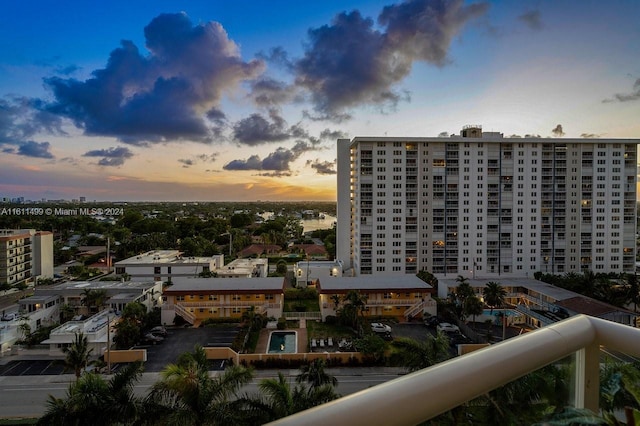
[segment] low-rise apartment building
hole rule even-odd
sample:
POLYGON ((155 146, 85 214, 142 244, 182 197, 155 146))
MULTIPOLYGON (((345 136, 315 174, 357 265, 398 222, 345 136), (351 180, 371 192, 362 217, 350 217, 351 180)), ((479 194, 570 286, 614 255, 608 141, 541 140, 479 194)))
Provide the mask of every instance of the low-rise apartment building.
POLYGON ((180 316, 189 323, 196 325, 207 318, 240 318, 245 311, 253 309, 268 316, 277 318, 282 315, 284 300, 284 279, 280 277, 268 278, 178 278, 173 280, 172 284, 163 291, 162 324, 172 324, 176 315, 180 316))
POLYGON ((409 320, 415 317, 425 315, 437 315, 437 309, 436 302, 430 297, 433 290, 431 286, 415 276, 407 275, 392 278, 372 275, 374 276, 346 277, 341 277, 319 280, 316 287, 318 291, 320 300, 320 307, 323 321, 330 315, 336 315, 343 302, 336 303, 336 299, 342 300, 349 291, 354 290, 366 297, 364 315, 370 317, 393 317, 403 321, 409 320))

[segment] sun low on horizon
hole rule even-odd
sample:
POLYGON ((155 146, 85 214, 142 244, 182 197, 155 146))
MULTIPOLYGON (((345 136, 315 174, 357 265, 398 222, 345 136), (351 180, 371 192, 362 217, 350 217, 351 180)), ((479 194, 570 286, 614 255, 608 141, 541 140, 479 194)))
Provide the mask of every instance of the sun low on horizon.
POLYGON ((481 124, 485 130, 502 132, 507 136, 640 138, 640 30, 634 17, 640 16, 640 2, 539 1, 535 2, 432 0, 323 2, 307 4, 284 0, 274 5, 241 0, 236 2, 174 1, 124 3, 119 0, 98 6, 70 0, 69 5, 10 3, 0 18, 0 198, 118 200, 173 201, 336 200, 336 141, 357 136, 433 136, 457 133, 465 124, 481 124))

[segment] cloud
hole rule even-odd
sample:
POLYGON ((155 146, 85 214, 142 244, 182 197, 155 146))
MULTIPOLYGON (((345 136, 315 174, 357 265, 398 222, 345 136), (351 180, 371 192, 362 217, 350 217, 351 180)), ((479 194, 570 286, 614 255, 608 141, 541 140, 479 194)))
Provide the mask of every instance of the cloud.
POLYGON ((41 105, 40 101, 23 97, 6 97, 0 100, 0 146, 5 153, 12 153, 20 155, 43 158, 54 158, 49 151, 51 145, 47 142, 37 142, 32 139, 42 133, 63 135, 62 122, 58 117, 45 111, 38 110, 41 105))
POLYGON ((269 113, 270 121, 261 114, 257 113, 251 114, 250 116, 239 121, 233 126, 233 138, 238 142, 245 145, 254 146, 272 142, 279 142, 289 139, 291 135, 287 128, 287 123, 273 108, 269 113))
POLYGON ((445 131, 438 133, 438 137, 443 137, 441 138, 448 137, 449 137, 449 133, 445 131))
POLYGON ((90 150, 82 155, 85 157, 102 157, 97 164, 101 166, 115 167, 123 165, 126 160, 134 156, 134 153, 127 147, 111 147, 107 149, 90 150))
POLYGON ((316 114, 306 113, 309 119, 326 119, 340 122, 349 118, 348 109, 364 104, 392 109, 407 96, 395 90, 395 86, 409 74, 414 61, 421 61, 443 67, 448 61, 447 54, 452 40, 467 22, 484 14, 488 7, 487 3, 464 4, 462 0, 408 0, 401 3, 385 7, 378 17, 378 23, 382 30, 374 29, 374 20, 363 17, 358 11, 338 13, 331 24, 308 30, 308 41, 303 57, 293 64, 296 84, 308 91, 316 114))
POLYGON ((618 101, 619 102, 624 102, 640 100, 640 78, 637 78, 633 86, 633 90, 631 93, 621 94, 614 94, 612 99, 605 99, 601 102, 606 103, 618 101))
POLYGON ((318 174, 325 175, 332 175, 338 173, 335 169, 335 162, 323 161, 317 160, 308 160, 306 164, 312 168, 315 169, 318 174))
POLYGON ((295 86, 268 77, 264 77, 252 83, 250 96, 253 100, 255 104, 261 107, 273 108, 275 106, 281 105, 296 100, 296 94, 297 90, 295 86))
POLYGON ((179 159, 176 161, 183 164, 182 168, 188 168, 197 164, 200 162, 208 163, 216 161, 218 154, 216 153, 209 154, 211 155, 206 154, 202 154, 198 155, 193 158, 185 159, 179 159))
POLYGON ((524 13, 518 16, 518 20, 519 20, 532 30, 542 30, 542 24, 540 12, 539 10, 532 10, 524 13))
POLYGON ((28 141, 19 145, 15 153, 19 155, 30 157, 51 159, 55 157, 49 152, 51 146, 49 142, 40 142, 28 141))
POLYGON ((552 134, 556 137, 561 137, 565 135, 563 128, 561 124, 559 124, 553 129, 552 130, 552 134))
POLYGON ((599 134, 589 133, 582 133, 581 136, 583 138, 591 139, 592 138, 598 138, 602 135, 599 134))
POLYGON ((348 138, 348 135, 344 132, 337 130, 333 130, 326 128, 320 132, 320 139, 326 139, 330 140, 335 141, 338 139, 341 139, 348 138))
POLYGON ((299 158, 303 153, 314 149, 312 144, 302 141, 298 141, 292 149, 288 149, 280 147, 263 159, 257 155, 253 155, 244 160, 239 159, 231 161, 222 167, 229 171, 238 170, 269 171, 276 173, 263 174, 259 176, 268 176, 272 177, 291 176, 291 171, 290 167, 291 163, 299 158))
POLYGON ((219 23, 210 22, 194 25, 185 13, 158 15, 144 30, 149 56, 143 56, 131 41, 122 41, 120 47, 112 51, 105 69, 93 70, 92 77, 84 81, 54 77, 44 80, 56 99, 45 110, 69 119, 88 135, 113 136, 126 143, 142 145, 152 142, 183 140, 210 142, 219 132, 219 114, 214 114, 214 125, 209 121, 212 111, 217 111, 223 94, 238 87, 241 82, 254 79, 263 72, 264 62, 260 60, 242 61, 238 48, 219 23))

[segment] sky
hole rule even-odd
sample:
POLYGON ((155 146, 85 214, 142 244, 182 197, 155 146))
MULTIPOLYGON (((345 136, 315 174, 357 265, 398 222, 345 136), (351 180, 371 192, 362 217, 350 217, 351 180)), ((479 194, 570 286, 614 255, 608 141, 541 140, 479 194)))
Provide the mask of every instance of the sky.
POLYGON ((458 133, 465 124, 478 124, 508 136, 640 138, 640 1, 559 0, 515 1, 409 0, 401 1, 288 1, 155 0, 92 2, 75 0, 4 2, 0 16, 0 197, 23 197, 31 200, 80 198, 101 201, 177 201, 336 200, 336 139, 360 136, 434 136, 458 133))

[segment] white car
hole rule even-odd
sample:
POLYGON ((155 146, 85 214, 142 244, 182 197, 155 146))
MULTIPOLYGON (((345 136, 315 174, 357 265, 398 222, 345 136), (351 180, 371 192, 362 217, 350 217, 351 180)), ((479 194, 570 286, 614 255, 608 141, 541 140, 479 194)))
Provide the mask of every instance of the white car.
POLYGON ((457 333, 460 331, 458 326, 449 323, 443 322, 445 323, 441 323, 437 326, 437 330, 440 331, 447 333, 457 333))
POLYGON ((18 316, 14 313, 8 313, 10 314, 6 314, 1 317, 1 321, 12 321, 16 319, 17 317, 18 316))
POLYGON ((391 333, 392 330, 391 327, 385 324, 379 323, 371 323, 371 328, 373 332, 380 333, 391 333))

